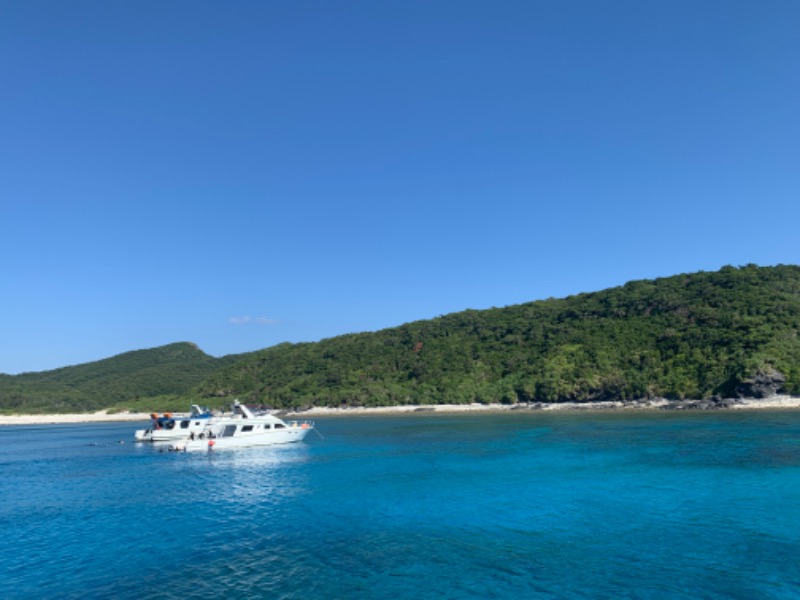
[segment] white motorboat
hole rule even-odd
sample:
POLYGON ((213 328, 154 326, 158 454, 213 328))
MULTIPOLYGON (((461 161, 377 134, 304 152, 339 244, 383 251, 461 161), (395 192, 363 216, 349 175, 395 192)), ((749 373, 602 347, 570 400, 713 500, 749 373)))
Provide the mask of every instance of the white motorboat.
POLYGON ((231 407, 233 413, 214 417, 208 421, 204 430, 198 433, 193 431, 186 437, 170 446, 172 450, 185 451, 207 450, 270 445, 297 442, 303 440, 308 433, 315 428, 312 421, 285 421, 272 414, 266 413, 257 415, 244 405, 235 400, 231 407))
POLYGON ((213 417, 209 409, 192 404, 190 415, 174 415, 170 413, 164 413, 160 416, 156 413, 151 413, 151 427, 147 429, 137 430, 134 436, 136 441, 143 442, 174 442, 188 438, 191 434, 198 435, 206 429, 213 417))

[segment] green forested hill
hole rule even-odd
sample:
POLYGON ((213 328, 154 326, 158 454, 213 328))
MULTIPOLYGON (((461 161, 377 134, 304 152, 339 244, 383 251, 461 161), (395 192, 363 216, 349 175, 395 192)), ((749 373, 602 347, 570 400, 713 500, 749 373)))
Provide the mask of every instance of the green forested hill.
POLYGON ((253 353, 212 358, 188 342, 131 352, 105 360, 46 372, 0 376, 0 412, 68 412, 115 408, 154 410, 186 408, 191 400, 218 407, 233 398, 280 407, 492 402, 547 402, 664 397, 677 399, 760 394, 764 390, 800 394, 800 266, 757 267, 746 266, 631 283, 604 291, 487 310, 469 310, 376 332, 345 335, 314 343, 284 344, 253 353))
POLYGON ((153 349, 133 351, 99 361, 42 372, 25 373, 13 376, 0 374, 0 411, 17 413, 64 412, 81 412, 113 407, 135 407, 139 398, 144 408, 155 397, 161 397, 161 402, 168 401, 166 397, 184 394, 221 366, 230 361, 231 357, 218 359, 205 354, 192 343, 176 343, 153 349))
POLYGON ((351 334, 307 344, 285 344, 243 356, 236 362, 215 372, 191 393, 193 398, 239 398, 281 407, 491 402, 545 402, 662 397, 681 399, 749 394, 748 381, 765 379, 778 391, 800 394, 800 266, 761 267, 747 266, 645 281, 634 281, 614 289, 484 311, 470 310, 372 333, 351 334))

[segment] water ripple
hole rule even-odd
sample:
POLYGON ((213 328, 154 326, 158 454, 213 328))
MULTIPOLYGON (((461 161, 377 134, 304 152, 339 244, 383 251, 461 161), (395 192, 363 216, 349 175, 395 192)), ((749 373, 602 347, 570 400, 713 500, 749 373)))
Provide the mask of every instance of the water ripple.
POLYGON ((8 430, 13 443, 0 447, 0 534, 0 580, 19 597, 175 599, 196 598, 642 598, 797 598, 800 576, 800 412, 746 415, 571 415, 561 420, 554 415, 422 416, 329 420, 324 442, 206 454, 160 453, 152 447, 116 443, 128 432, 112 426, 8 430))

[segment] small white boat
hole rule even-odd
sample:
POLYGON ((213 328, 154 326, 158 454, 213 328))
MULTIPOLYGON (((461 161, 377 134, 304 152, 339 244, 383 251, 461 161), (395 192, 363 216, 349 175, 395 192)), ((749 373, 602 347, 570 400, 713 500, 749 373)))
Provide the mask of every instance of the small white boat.
POLYGON ((165 413, 160 416, 156 413, 151 413, 151 425, 150 429, 137 430, 134 436, 137 442, 172 442, 182 440, 193 434, 198 435, 206 429, 213 416, 209 409, 200 407, 192 404, 190 415, 174 415, 170 413, 165 413))
POLYGON ((209 420, 204 430, 198 433, 192 431, 188 436, 173 444, 170 449, 178 451, 191 451, 260 446, 297 442, 303 440, 309 432, 315 428, 312 421, 285 421, 272 414, 255 414, 244 405, 235 400, 231 407, 232 411, 230 415, 216 416, 209 420))

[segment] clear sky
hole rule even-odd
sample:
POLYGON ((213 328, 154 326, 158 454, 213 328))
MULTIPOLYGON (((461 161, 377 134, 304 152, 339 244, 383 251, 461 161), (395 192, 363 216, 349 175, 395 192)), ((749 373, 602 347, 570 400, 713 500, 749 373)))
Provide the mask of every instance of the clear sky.
POLYGON ((0 10, 0 373, 39 371, 106 358, 126 351, 188 340, 215 356, 362 331, 372 331, 469 308, 480 309, 603 289, 630 281, 743 264, 800 264, 800 3, 796 0, 523 0, 117 1, 7 0, 0 10))

